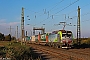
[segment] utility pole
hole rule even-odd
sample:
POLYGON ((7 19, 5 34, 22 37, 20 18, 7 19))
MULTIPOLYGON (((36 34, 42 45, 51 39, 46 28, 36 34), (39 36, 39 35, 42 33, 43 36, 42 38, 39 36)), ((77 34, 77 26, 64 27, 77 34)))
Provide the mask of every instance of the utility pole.
POLYGON ((15 32, 15 41, 16 39, 16 30, 15 32))
POLYGON ((11 25, 10 28, 10 36, 12 34, 11 31, 11 25))
POLYGON ((10 35, 12 36, 11 28, 12 30, 13 28, 12 29, 10 25, 10 28, 7 29, 10 29, 10 35))
POLYGON ((81 40, 80 37, 81 39, 81 35, 80 24, 80 9, 78 5, 78 14, 77 25, 77 42, 79 46, 80 44, 81 40))
POLYGON ((17 40, 18 38, 18 25, 17 27, 17 40))
POLYGON ((24 8, 22 7, 21 19, 21 44, 21 46, 23 42, 22 41, 23 39, 24 41, 25 36, 24 29, 24 8))

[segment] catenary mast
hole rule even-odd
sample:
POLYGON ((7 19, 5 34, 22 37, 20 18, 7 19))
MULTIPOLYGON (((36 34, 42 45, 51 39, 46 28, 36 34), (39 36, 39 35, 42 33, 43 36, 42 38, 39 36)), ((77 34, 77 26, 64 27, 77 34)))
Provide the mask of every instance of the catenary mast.
POLYGON ((22 44, 22 39, 23 41, 25 36, 24 29, 24 8, 22 7, 21 19, 21 46, 22 44))
POLYGON ((79 46, 81 41, 80 39, 81 37, 81 33, 80 24, 80 9, 78 5, 78 14, 77 25, 77 42, 79 46))

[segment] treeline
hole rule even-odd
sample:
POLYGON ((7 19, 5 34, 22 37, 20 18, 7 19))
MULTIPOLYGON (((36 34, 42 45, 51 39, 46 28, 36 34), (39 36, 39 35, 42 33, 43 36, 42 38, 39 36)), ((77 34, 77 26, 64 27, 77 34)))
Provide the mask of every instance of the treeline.
POLYGON ((11 37, 10 33, 9 35, 5 35, 1 33, 0 34, 0 41, 9 41, 17 39, 15 37, 11 37))

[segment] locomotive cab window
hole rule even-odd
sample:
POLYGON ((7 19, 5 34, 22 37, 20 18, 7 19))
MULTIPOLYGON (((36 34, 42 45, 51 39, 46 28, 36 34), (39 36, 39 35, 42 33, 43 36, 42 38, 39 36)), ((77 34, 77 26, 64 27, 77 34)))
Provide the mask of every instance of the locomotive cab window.
POLYGON ((65 37, 67 34, 66 33, 62 33, 62 37, 65 37))

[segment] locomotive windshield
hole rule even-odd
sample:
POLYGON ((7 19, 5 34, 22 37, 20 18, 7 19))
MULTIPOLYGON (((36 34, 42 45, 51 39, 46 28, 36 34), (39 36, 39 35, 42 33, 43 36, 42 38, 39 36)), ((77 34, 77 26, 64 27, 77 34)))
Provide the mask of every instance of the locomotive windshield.
POLYGON ((72 36, 72 32, 70 31, 64 31, 66 32, 62 32, 62 37, 71 37, 72 36))

